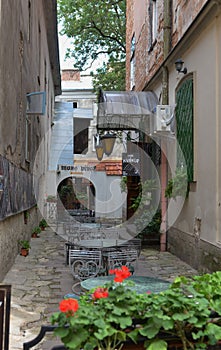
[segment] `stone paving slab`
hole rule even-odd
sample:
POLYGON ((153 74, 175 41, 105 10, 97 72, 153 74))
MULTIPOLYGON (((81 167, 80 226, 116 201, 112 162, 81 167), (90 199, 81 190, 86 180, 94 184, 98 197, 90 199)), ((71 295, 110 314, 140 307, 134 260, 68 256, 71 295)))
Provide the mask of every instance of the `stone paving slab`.
MULTIPOLYGON (((29 254, 26 258, 18 255, 13 266, 6 276, 2 283, 12 285, 11 315, 10 328, 10 350, 23 350, 23 343, 33 339, 39 332, 41 325, 50 324, 50 315, 58 310, 58 304, 65 294, 72 293, 72 286, 74 282, 69 267, 65 265, 65 260, 64 239, 48 228, 40 234, 40 238, 31 238, 31 249, 29 254)), ((198 273, 196 271, 173 255, 167 252, 160 252, 157 248, 144 248, 141 253, 137 267, 135 271, 136 275, 157 277, 172 281, 176 276, 181 275, 189 276, 198 273)), ((48 350, 54 345, 53 340, 50 335, 47 340, 32 349, 37 350, 48 350)))

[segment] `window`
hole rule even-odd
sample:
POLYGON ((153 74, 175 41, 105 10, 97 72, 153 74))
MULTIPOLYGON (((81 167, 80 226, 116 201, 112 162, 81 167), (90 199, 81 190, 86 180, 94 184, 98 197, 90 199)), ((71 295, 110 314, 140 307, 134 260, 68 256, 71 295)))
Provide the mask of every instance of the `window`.
POLYGON ((180 148, 177 149, 177 167, 181 167, 185 161, 187 169, 188 182, 192 182, 194 177, 193 172, 194 168, 193 135, 193 79, 191 75, 181 83, 178 88, 176 92, 176 118, 177 136, 177 140, 179 144, 180 148))
POLYGON ((77 102, 73 102, 73 107, 74 109, 78 107, 77 102))
POLYGON ((130 89, 132 90, 134 88, 135 84, 135 35, 133 35, 131 42, 131 48, 130 65, 130 89))
POLYGON ((149 50, 151 50, 156 40, 157 35, 158 23, 157 5, 157 1, 156 0, 152 0, 150 1, 149 10, 149 46, 149 50))

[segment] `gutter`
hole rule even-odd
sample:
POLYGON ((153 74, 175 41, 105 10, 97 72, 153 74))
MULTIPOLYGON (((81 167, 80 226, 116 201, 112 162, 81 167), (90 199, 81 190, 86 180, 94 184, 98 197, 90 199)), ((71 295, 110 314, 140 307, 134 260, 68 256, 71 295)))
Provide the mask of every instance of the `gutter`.
MULTIPOLYGON (((167 143, 163 138, 161 141, 161 216, 162 218, 160 230, 161 234, 160 239, 160 251, 164 253, 167 249, 167 200, 165 196, 165 191, 167 184, 167 175, 168 171, 167 166, 167 160, 166 156, 167 152, 167 143)), ((164 0, 164 18, 163 37, 164 41, 163 52, 164 60, 168 55, 171 48, 171 0, 164 0)), ((168 70, 166 65, 162 67, 162 104, 168 105, 169 100, 169 75, 168 70)))

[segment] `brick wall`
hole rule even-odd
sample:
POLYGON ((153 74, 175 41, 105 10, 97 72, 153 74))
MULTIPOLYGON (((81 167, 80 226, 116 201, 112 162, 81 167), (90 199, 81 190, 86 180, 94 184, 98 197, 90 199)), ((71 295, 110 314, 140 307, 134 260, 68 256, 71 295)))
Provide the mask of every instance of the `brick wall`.
POLYGON ((67 69, 69 70, 62 70, 62 80, 65 81, 80 81, 80 71, 71 69, 67 69))
MULTIPOLYGON (((130 54, 131 40, 134 33, 136 38, 136 46, 135 57, 136 61, 135 76, 135 90, 142 91, 147 83, 160 67, 164 59, 163 51, 164 17, 164 0, 158 0, 157 3, 158 22, 156 39, 150 46, 150 27, 149 14, 148 10, 150 5, 151 0, 127 0, 127 16, 126 39, 127 56, 126 59, 126 89, 130 91, 130 54)), ((171 50, 182 37, 199 12, 208 0, 198 0, 194 1, 180 0, 174 0, 172 3, 172 18, 171 39, 171 50)))

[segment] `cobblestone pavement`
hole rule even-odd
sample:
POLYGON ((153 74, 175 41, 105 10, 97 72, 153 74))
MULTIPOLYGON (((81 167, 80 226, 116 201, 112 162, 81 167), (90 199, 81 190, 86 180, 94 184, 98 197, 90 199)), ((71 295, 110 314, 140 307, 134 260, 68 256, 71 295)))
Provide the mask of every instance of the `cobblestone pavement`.
MULTIPOLYGON (((48 228, 40 234, 40 238, 31 238, 31 249, 29 254, 26 258, 18 255, 14 264, 6 276, 2 283, 7 284, 11 284, 12 288, 11 313, 10 330, 10 350, 19 350, 23 349, 23 343, 32 339, 38 334, 41 325, 50 323, 50 316, 53 312, 58 311, 58 304, 65 294, 73 293, 71 288, 74 282, 69 267, 65 265, 64 239, 48 228)), ((154 248, 144 248, 141 253, 136 271, 136 275, 159 277, 171 281, 178 275, 192 275, 198 272, 168 252, 161 252, 154 248)), ((49 350, 55 341, 50 337, 44 342, 32 349, 49 350)))

